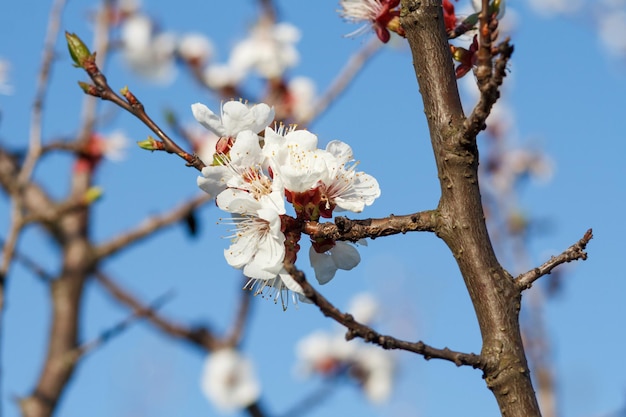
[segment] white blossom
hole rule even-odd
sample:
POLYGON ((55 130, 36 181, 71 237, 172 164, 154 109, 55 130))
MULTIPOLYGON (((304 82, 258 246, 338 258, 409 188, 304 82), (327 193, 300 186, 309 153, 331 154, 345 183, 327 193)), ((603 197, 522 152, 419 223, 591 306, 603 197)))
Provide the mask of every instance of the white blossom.
POLYGON ((263 22, 252 29, 250 36, 239 43, 233 48, 229 62, 229 66, 246 71, 254 70, 260 75, 266 78, 274 78, 281 77, 286 70, 296 65, 299 59, 299 55, 294 45, 300 40, 300 32, 296 27, 288 23, 268 24, 263 22))
POLYGON ((133 14, 124 20, 121 30, 121 37, 124 48, 123 52, 125 58, 132 70, 145 77, 154 81, 165 82, 169 82, 173 78, 174 72, 174 54, 176 47, 176 40, 174 35, 170 33, 155 33, 154 26, 152 20, 146 16, 139 14, 133 14))
POLYGON ((257 133, 263 130, 273 121, 275 114, 274 109, 264 103, 252 105, 245 104, 239 101, 230 100, 222 105, 220 115, 214 114, 206 105, 199 103, 192 104, 192 112, 197 121, 205 127, 221 137, 236 137, 237 134, 245 130, 250 130, 257 133))
POLYGON ((366 345, 356 340, 346 341, 342 333, 332 333, 317 331, 302 339, 296 346, 296 354, 299 360, 298 369, 305 375, 319 374, 326 377, 333 377, 343 374, 349 375, 363 390, 368 399, 374 403, 380 403, 388 399, 392 391, 395 368, 393 358, 390 353, 378 346, 366 345))
POLYGON ((326 148, 327 152, 335 157, 332 161, 329 172, 329 177, 323 181, 325 185, 325 190, 328 200, 336 204, 340 209, 347 210, 354 212, 361 212, 366 205, 370 205, 381 195, 379 184, 375 178, 363 172, 356 172, 356 168, 357 164, 354 160, 351 147, 340 141, 331 141, 326 148))
POLYGON ((210 60, 214 53, 214 47, 211 41, 205 35, 198 33, 185 34, 179 41, 177 49, 179 54, 184 60, 197 65, 201 65, 210 60))
POLYGON ((351 270, 359 264, 361 259, 357 249, 349 243, 338 241, 331 249, 323 253, 318 253, 312 245, 309 252, 310 263, 314 270, 317 281, 322 285, 328 283, 335 276, 337 269, 347 270, 351 270))
POLYGON ((379 311, 380 307, 378 301, 369 293, 361 293, 354 296, 353 297, 347 310, 354 318, 357 321, 364 324, 368 324, 373 322, 379 311))
POLYGON ((0 94, 9 95, 13 93, 13 87, 9 81, 9 73, 11 66, 9 61, 0 58, 0 94))
POLYGON ((206 359, 201 379, 201 389, 210 401, 223 411, 235 411, 244 408, 257 401, 260 395, 261 389, 251 362, 233 349, 227 348, 212 352, 206 359))

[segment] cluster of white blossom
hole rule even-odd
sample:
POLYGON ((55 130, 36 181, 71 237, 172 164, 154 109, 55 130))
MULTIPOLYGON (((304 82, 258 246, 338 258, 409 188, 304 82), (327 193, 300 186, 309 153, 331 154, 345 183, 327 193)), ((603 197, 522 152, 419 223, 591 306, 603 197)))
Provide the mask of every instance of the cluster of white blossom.
POLYGON ((241 355, 237 350, 230 348, 224 348, 211 353, 206 359, 200 382, 201 388, 206 397, 221 410, 226 412, 238 410, 250 405, 257 401, 261 392, 261 387, 252 363, 249 359, 241 355))
MULTIPOLYGON (((330 378, 347 375, 360 386, 368 399, 374 403, 380 403, 386 401, 391 395, 396 366, 391 352, 384 350, 377 346, 366 344, 357 340, 346 341, 343 332, 315 331, 304 338, 297 344, 296 349, 298 360, 297 372, 306 376, 317 375, 330 378)), ((378 303, 370 294, 360 294, 354 297, 348 310, 359 323, 368 324, 374 319, 378 310, 378 303)))
MULTIPOLYGON (((301 226, 306 222, 332 217, 334 209, 360 212, 380 195, 380 188, 375 178, 357 170, 350 146, 340 141, 332 141, 323 149, 318 148, 318 137, 311 132, 281 125, 270 127, 274 120, 274 109, 265 104, 248 105, 238 101, 229 101, 223 104, 220 114, 216 114, 200 102, 192 105, 192 112, 197 121, 218 136, 213 159, 198 178, 199 187, 216 198, 217 206, 232 215, 230 222, 233 226, 232 244, 224 253, 227 262, 250 278, 246 287, 276 300, 286 289, 302 295, 302 289, 284 268, 285 260, 294 262, 300 248, 301 226), (285 201, 293 205, 295 217, 288 216, 285 201)), ((352 270, 360 261, 359 253, 353 245, 328 239, 311 240, 310 260, 318 282, 325 284, 333 278, 337 269, 352 270)))

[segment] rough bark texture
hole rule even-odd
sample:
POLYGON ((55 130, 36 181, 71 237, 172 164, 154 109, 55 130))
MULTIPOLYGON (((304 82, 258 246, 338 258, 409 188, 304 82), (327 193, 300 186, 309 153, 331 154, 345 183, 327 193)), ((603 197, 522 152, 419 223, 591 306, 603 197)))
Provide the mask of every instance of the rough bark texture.
MULTIPOLYGON (((88 238, 88 210, 84 208, 66 214, 59 222, 59 226, 54 234, 63 251, 63 263, 61 273, 50 286, 52 304, 51 319, 51 330, 45 364, 33 393, 20 401, 22 412, 25 417, 48 417, 52 415, 78 363, 80 352, 78 348, 79 341, 78 332, 81 314, 80 308, 85 280, 95 268, 95 261, 91 245, 88 238)), ((82 196, 90 186, 90 175, 76 174, 72 179, 72 196, 82 196)))
POLYGON ((484 375, 487 385, 495 395, 502 415, 509 417, 522 417, 541 416, 532 385, 522 343, 518 319, 521 297, 511 276, 502 267, 496 258, 486 229, 478 181, 478 151, 475 138, 464 139, 463 123, 465 119, 460 100, 442 14, 441 1, 428 0, 424 1, 403 0, 402 21, 412 52, 416 74, 424 104, 424 109, 428 122, 442 193, 439 205, 440 225, 436 229, 437 235, 445 241, 455 257, 474 306, 483 341, 481 353, 484 363, 484 375))

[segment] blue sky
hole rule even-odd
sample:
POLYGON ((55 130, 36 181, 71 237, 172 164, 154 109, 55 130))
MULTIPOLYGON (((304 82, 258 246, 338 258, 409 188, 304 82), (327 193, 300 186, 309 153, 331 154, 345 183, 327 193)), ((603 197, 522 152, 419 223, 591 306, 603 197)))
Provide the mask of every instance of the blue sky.
MULTIPOLYGON (((554 350, 561 415, 575 417, 603 416, 623 408, 626 389, 625 369, 620 360, 626 339, 624 331, 626 279, 622 263, 625 200, 626 65, 602 48, 591 22, 581 17, 539 17, 522 2, 510 2, 518 17, 513 39, 515 49, 506 99, 516 115, 517 144, 541 148, 552 160, 556 171, 548 184, 531 182, 521 191, 520 205, 530 216, 546 220, 550 227, 537 233, 529 245, 534 264, 570 246, 591 226, 594 231, 587 262, 565 265, 565 286, 559 297, 549 302, 545 317, 554 350)), ((323 144, 336 138, 351 144, 362 169, 378 178, 383 194, 361 217, 379 217, 435 208, 440 191, 410 54, 406 46, 386 47, 366 67, 342 97, 310 127, 323 144)), ((384 305, 380 330, 404 338, 462 351, 480 351, 480 337, 469 300, 452 257, 438 238, 423 233, 379 239, 360 249, 362 262, 353 272, 340 272, 322 291, 342 309, 357 292, 373 291, 384 305)), ((79 368, 57 412, 66 417, 218 415, 198 390, 203 354, 156 332, 148 323, 138 323, 122 335, 89 355, 79 368)), ((174 227, 110 260, 104 269, 146 301, 174 289, 177 296, 161 310, 180 323, 204 323, 221 332, 233 314, 239 289, 238 273, 223 260, 225 226, 215 224, 221 215, 214 207, 201 210, 202 235, 190 240, 182 227, 174 227)), ((395 393, 387 405, 371 407, 356 388, 342 385, 307 415, 414 416, 497 416, 498 410, 478 371, 398 352, 398 375, 395 393)), ((106 193, 95 209, 93 231, 97 239, 105 240, 137 224, 147 215, 163 212, 196 193, 196 173, 171 156, 130 148, 125 162, 102 165, 97 180, 106 193)), ((251 322, 243 351, 253 359, 263 384, 262 403, 271 415, 279 415, 320 385, 320 381, 294 381, 295 342, 315 329, 334 329, 334 325, 309 304, 283 311, 280 306, 259 298, 254 300, 251 322)), ((2 344, 2 407, 6 416, 19 415, 13 398, 30 392, 43 360, 48 316, 47 288, 20 265, 15 265, 10 278, 2 344)), ((10 61, 13 95, 0 95, 0 141, 14 148, 27 144, 30 111, 49 7, 29 0, 0 5, 0 58, 10 61)), ((311 76, 322 92, 353 52, 367 39, 342 37, 355 29, 338 18, 336 2, 297 2, 278 1, 282 19, 301 28, 300 63, 290 74, 311 76)), ((146 1, 143 8, 166 29, 180 33, 199 31, 213 39, 221 61, 255 18, 254 1, 210 2, 173 2, 146 1)), ((218 103, 181 71, 173 84, 159 86, 136 77, 118 55, 109 60, 106 73, 112 86, 128 85, 160 122, 163 108, 174 109, 184 123, 193 123, 190 104, 200 101, 217 110, 218 103)), ((75 82, 86 77, 71 65, 63 43, 59 41, 44 123, 46 140, 75 134, 84 97, 75 82)), ((82 338, 89 341, 129 313, 91 283, 85 296, 82 338)), ((35 176, 60 197, 67 189, 70 160, 52 156, 37 171, 35 176)), ((61 27, 92 41, 89 17, 96 3, 78 0, 68 3, 61 27)), ((19 248, 53 271, 58 262, 40 230, 30 229, 19 248)), ((105 133, 121 128, 134 140, 143 140, 149 132, 137 120, 119 111, 101 131, 105 133)), ((0 200, 0 234, 6 234, 8 206, 5 199, 0 200)))

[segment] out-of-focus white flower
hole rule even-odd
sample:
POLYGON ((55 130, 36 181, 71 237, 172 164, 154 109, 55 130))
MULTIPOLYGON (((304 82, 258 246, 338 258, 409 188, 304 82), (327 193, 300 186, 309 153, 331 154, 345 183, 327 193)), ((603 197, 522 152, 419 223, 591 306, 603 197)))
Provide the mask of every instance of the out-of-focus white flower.
POLYGON ((13 93, 13 86, 9 82, 9 72, 11 67, 10 63, 6 60, 0 58, 0 94, 9 95, 13 93))
POLYGON ((379 311, 380 306, 375 298, 370 293, 361 293, 354 296, 347 311, 353 316, 355 320, 361 323, 366 324, 373 322, 379 311))
POLYGON ((390 352, 384 350, 378 346, 366 345, 356 340, 346 341, 343 335, 339 333, 332 334, 321 331, 317 331, 303 338, 296 346, 296 353, 299 362, 297 368, 306 376, 318 374, 329 378, 345 374, 350 376, 363 390, 369 400, 374 403, 380 403, 388 399, 392 391, 395 368, 393 358, 390 352))
POLYGON ((216 150, 216 144, 220 138, 214 133, 204 128, 197 124, 194 124, 185 130, 191 141, 196 154, 204 163, 208 165, 213 163, 216 150))
MULTIPOLYGON (((501 0, 498 13, 497 18, 500 19, 505 15, 506 4, 506 0, 501 0)), ((481 11, 482 7, 482 0, 472 0, 472 6, 475 12, 477 12, 481 11)), ((491 3, 494 1, 492 0, 489 2, 491 3)))
POLYGON ((152 20, 146 16, 139 14, 133 14, 124 20, 121 30, 121 37, 124 48, 123 52, 126 60, 131 68, 140 75, 155 81, 164 82, 169 82, 173 78, 174 72, 174 54, 176 47, 176 40, 174 35, 170 33, 155 33, 152 20))
POLYGON ((391 394, 393 385, 394 369, 394 363, 390 355, 380 347, 371 345, 364 345, 358 350, 355 360, 357 367, 354 371, 355 375, 360 381, 367 397, 372 403, 381 403, 387 400, 391 394))
POLYGON ((200 103, 196 103, 192 105, 192 112, 197 121, 205 127, 221 137, 236 137, 238 133, 247 130, 257 133, 263 130, 273 121, 275 114, 274 109, 263 103, 252 105, 245 104, 241 102, 232 100, 225 103, 221 106, 221 115, 217 115, 211 111, 208 107, 200 103))
POLYGON ((118 0, 117 3, 118 10, 124 14, 128 15, 136 13, 141 7, 141 0, 118 0))
POLYGON ((117 162, 122 161, 126 156, 126 151, 129 145, 129 141, 125 133, 121 130, 116 130, 101 138, 103 139, 101 144, 102 148, 103 156, 108 159, 112 161, 117 162))
POLYGON ((257 401, 261 391, 260 384, 255 373, 251 362, 232 349, 221 349, 210 354, 206 359, 201 379, 201 389, 210 401, 223 411, 235 411, 246 407, 257 401))
POLYGON ((626 11, 622 10, 615 10, 611 12, 601 15, 598 23, 600 40, 608 51, 615 56, 622 56, 626 55, 626 36, 623 35, 626 33, 626 11))
POLYGON ((287 87, 289 95, 292 115, 296 121, 309 120, 313 112, 316 96, 316 88, 313 80, 307 77, 301 76, 299 77, 295 77, 290 80, 287 87))
POLYGON ((178 43, 178 53, 181 57, 183 59, 192 65, 197 66, 203 65, 212 58, 214 51, 214 47, 209 38, 199 33, 191 33, 183 36, 178 43))
POLYGON ((229 61, 229 66, 245 71, 253 70, 263 77, 268 78, 280 78, 286 70, 296 65, 299 60, 299 54, 294 45, 300 40, 300 32, 296 27, 288 23, 269 24, 263 21, 253 28, 249 37, 238 43, 232 50, 229 61))
POLYGON ((309 256, 311 265, 314 269, 317 281, 322 285, 328 283, 335 276, 337 269, 347 270, 351 270, 359 264, 361 259, 357 249, 349 243, 338 241, 332 248, 327 251, 319 254, 312 245, 309 252, 309 256))
POLYGON ((504 193, 510 192, 519 180, 528 176, 545 181, 549 181, 552 176, 553 170, 553 165, 550 159, 546 156, 539 152, 535 152, 525 149, 514 149, 505 152, 499 159, 497 169, 492 174, 491 179, 492 185, 497 192, 504 193))
POLYGON ((583 5, 583 0, 529 0, 529 4, 536 13, 547 16, 562 14, 569 14, 577 12, 583 5))
POLYGON ((228 64, 223 64, 211 63, 203 70, 203 80, 209 88, 218 90, 224 88, 233 87, 239 84, 246 75, 246 71, 240 68, 234 67, 228 64))

